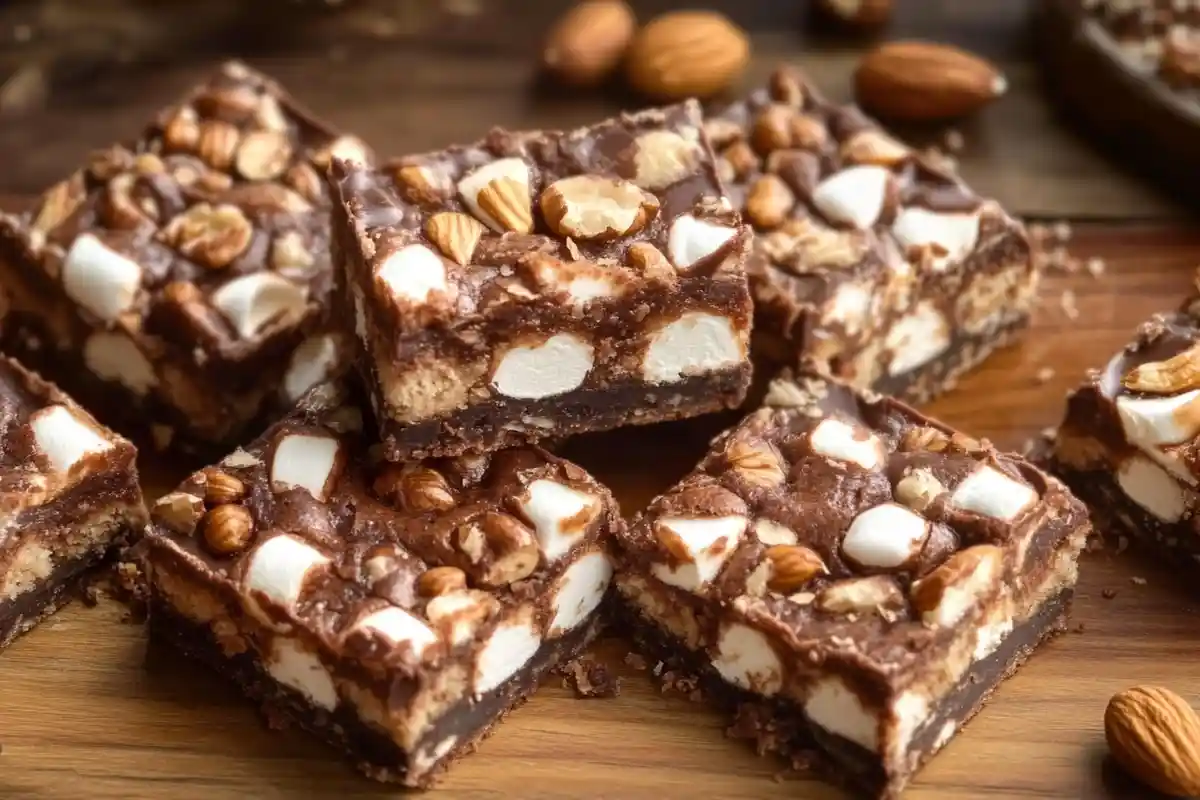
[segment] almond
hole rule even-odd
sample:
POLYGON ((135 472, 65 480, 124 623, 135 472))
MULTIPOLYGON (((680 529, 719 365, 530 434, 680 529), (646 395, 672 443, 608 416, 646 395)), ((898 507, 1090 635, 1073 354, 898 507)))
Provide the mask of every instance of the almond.
POLYGON ((1176 694, 1164 688, 1151 686, 1139 686, 1114 694, 1107 707, 1104 718, 1106 740, 1114 760, 1128 773, 1146 785, 1166 795, 1190 797, 1200 795, 1200 719, 1189 705, 1176 694))
POLYGON ((796 591, 813 578, 826 572, 826 568, 820 556, 812 550, 804 546, 782 544, 767 548, 765 555, 772 567, 767 586, 773 591, 787 594, 796 591))
POLYGON ((467 585, 466 575, 462 570, 451 566, 440 566, 431 568, 420 575, 417 582, 417 588, 420 595, 426 597, 435 597, 449 593, 466 589, 467 585))
POLYGON ((254 534, 254 526, 252 514, 242 505, 220 505, 206 513, 203 525, 203 541, 210 551, 217 555, 234 555, 249 546, 254 534))
POLYGON ((426 224, 426 233, 430 240, 449 258, 460 265, 466 266, 470 261, 479 241, 485 230, 484 225, 472 216, 458 212, 441 212, 432 216, 426 224))
POLYGON ((646 25, 633 40, 627 60, 627 78, 634 89, 652 98, 666 100, 711 96, 726 90, 740 77, 748 62, 750 50, 747 35, 720 13, 708 11, 676 11, 661 15, 646 25))
POLYGON ((585 0, 567 12, 549 32, 542 54, 542 62, 546 70, 564 83, 572 86, 585 87, 597 85, 616 69, 630 44, 636 31, 636 19, 633 11, 624 0, 585 0))
POLYGON ((855 91, 858 102, 868 111, 890 119, 920 121, 941 120, 968 115, 981 109, 1006 91, 1007 81, 994 66, 978 57, 952 46, 915 41, 885 43, 867 55, 860 63, 855 75, 855 91))
POLYGON ((1181 392, 1200 387, 1200 343, 1163 361, 1145 363, 1134 368, 1122 379, 1125 387, 1134 391, 1165 394, 1181 392))
POLYGON ((518 181, 509 177, 500 177, 489 182, 478 194, 478 203, 480 208, 506 229, 517 233, 528 234, 533 231, 533 222, 531 201, 527 189, 518 181))
POLYGON ((234 476, 215 468, 210 468, 205 471, 205 502, 213 507, 238 502, 245 494, 245 487, 243 482, 234 476))
POLYGON ((778 457, 769 445, 752 443, 738 440, 730 445, 726 455, 733 470, 749 483, 756 486, 769 487, 781 484, 786 477, 778 457))

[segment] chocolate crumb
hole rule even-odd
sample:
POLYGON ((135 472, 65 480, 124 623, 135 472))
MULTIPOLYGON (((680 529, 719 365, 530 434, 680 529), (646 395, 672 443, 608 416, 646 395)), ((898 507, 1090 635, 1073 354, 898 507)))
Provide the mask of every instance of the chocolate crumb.
POLYGON ((1139 586, 1143 586, 1147 584, 1146 579, 1141 577, 1133 577, 1130 579, 1132 584, 1139 586))
POLYGON ((616 697, 620 694, 621 682, 619 676, 613 675, 608 666, 587 656, 581 657, 556 667, 556 671, 564 676, 564 687, 572 689, 578 699, 604 699, 616 697))
POLYGON ((1105 599, 1112 599, 1116 597, 1118 593, 1116 589, 1111 588, 1107 588, 1102 591, 1101 595, 1105 599))

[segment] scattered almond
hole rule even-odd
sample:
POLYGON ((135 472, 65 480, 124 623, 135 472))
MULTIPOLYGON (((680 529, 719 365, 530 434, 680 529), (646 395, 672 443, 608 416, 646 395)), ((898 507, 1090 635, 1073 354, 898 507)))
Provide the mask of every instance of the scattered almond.
POLYGON ((826 568, 820 556, 812 550, 804 546, 783 544, 767 548, 765 555, 772 566, 767 586, 773 591, 788 594, 796 591, 813 578, 826 572, 826 568))
POLYGON ((426 224, 426 234, 442 253, 455 262, 464 266, 470 262, 479 241, 485 230, 484 225, 472 216, 458 212, 440 212, 432 216, 426 224))
POLYGON ((718 12, 696 10, 670 12, 657 17, 645 26, 634 39, 627 60, 627 76, 634 89, 649 97, 665 100, 712 96, 728 88, 740 77, 749 60, 749 39, 743 31, 718 12))
POLYGON ((987 61, 953 46, 917 41, 902 41, 883 44, 863 58, 855 74, 855 91, 858 102, 868 111, 891 119, 921 121, 941 120, 963 116, 976 112, 1003 94, 1008 87, 1004 76, 987 61))
POLYGON ((480 208, 507 230, 528 235, 533 229, 533 221, 531 201, 527 188, 518 181, 509 177, 500 177, 491 181, 479 192, 478 201, 480 208))
POLYGON ((1114 695, 1107 706, 1104 718, 1106 740, 1114 760, 1128 773, 1151 788, 1168 795, 1190 797, 1200 795, 1200 718, 1182 698, 1165 688, 1150 686, 1131 687, 1114 695))
POLYGON ((634 37, 636 29, 636 19, 633 11, 624 0, 584 0, 565 14, 548 34, 542 57, 544 68, 565 84, 580 87, 593 86, 601 82, 616 69, 634 37))

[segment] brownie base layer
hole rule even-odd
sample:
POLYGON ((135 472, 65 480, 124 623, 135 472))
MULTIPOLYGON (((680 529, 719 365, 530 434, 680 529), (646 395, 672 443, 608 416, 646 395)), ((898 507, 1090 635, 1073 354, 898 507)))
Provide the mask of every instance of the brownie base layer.
POLYGON ((331 713, 312 706, 302 695, 270 679, 251 652, 227 657, 209 628, 177 613, 160 597, 152 596, 148 605, 150 637, 180 651, 184 655, 207 666, 226 679, 236 684, 245 696, 259 703, 262 712, 270 724, 294 724, 342 752, 363 773, 376 781, 401 783, 414 788, 427 788, 455 760, 473 751, 513 709, 530 697, 553 667, 576 658, 593 640, 601 628, 601 615, 558 639, 543 644, 523 670, 509 680, 477 701, 467 700, 450 710, 418 741, 417 750, 427 743, 437 743, 451 736, 459 737, 455 746, 421 774, 409 775, 409 753, 400 748, 388 735, 364 723, 350 706, 341 705, 331 713))
POLYGON ((629 426, 668 422, 737 407, 744 401, 751 381, 751 368, 748 363, 735 369, 686 378, 675 384, 657 386, 638 381, 623 382, 604 389, 578 390, 539 400, 504 400, 472 405, 448 417, 412 424, 383 420, 381 426, 386 459, 394 461, 432 457, 450 457, 467 453, 489 452, 518 445, 629 426), (536 420, 546 420, 552 423, 541 427, 536 420))
MULTIPOLYGON (((896 376, 883 376, 868 386, 861 386, 847 370, 847 363, 853 360, 852 356, 834 360, 824 366, 833 374, 861 388, 892 396, 915 405, 926 403, 953 389, 962 376, 975 368, 998 350, 1016 343, 1030 323, 1030 314, 1024 314, 984 334, 956 336, 947 350, 924 365, 896 376)), ((793 342, 775 334, 759 329, 754 332, 755 375, 772 374, 783 368, 796 366, 804 355, 793 342)))
POLYGON ((109 556, 117 551, 130 534, 128 530, 119 542, 111 546, 90 550, 74 558, 63 561, 35 588, 6 601, 0 602, 0 649, 5 648, 21 635, 32 629, 69 603, 84 578, 109 560, 109 556))
POLYGON ((755 740, 761 752, 775 752, 797 766, 815 767, 832 781, 879 800, 895 800, 919 768, 945 743, 938 740, 946 723, 954 722, 956 734, 979 711, 998 685, 1014 673, 1043 641, 1064 631, 1074 590, 1067 589, 1043 603, 1036 614, 1005 637, 999 648, 985 659, 975 662, 912 740, 909 752, 917 754, 917 763, 911 773, 888 777, 878 755, 843 737, 831 733, 809 722, 801 708, 788 699, 766 699, 726 683, 703 655, 691 650, 682 642, 624 603, 620 604, 618 616, 620 628, 628 633, 645 657, 666 663, 697 679, 707 698, 736 718, 735 729, 755 740), (753 729, 745 732, 745 723, 753 729))

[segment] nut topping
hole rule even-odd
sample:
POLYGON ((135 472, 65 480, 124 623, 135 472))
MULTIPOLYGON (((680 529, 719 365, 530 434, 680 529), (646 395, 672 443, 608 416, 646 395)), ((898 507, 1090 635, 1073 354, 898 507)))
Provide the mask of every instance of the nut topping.
POLYGON ((854 134, 841 146, 841 158, 848 162, 858 164, 872 164, 892 167, 910 156, 910 150, 904 145, 879 130, 867 129, 854 134))
POLYGON ((796 196, 783 180, 776 175, 768 174, 758 178, 748 192, 745 203, 746 214, 756 227, 765 230, 775 228, 783 223, 796 203, 796 196))
POLYGON ((210 551, 217 555, 232 555, 242 551, 250 544, 253 536, 253 520, 249 511, 242 506, 230 504, 218 506, 206 513, 203 524, 203 532, 204 542, 210 551))
POLYGON ((412 202, 423 205, 434 205, 443 199, 441 194, 430 180, 428 169, 415 165, 405 165, 398 168, 396 175, 396 180, 403 195, 412 202))
POLYGON ((426 224, 426 234, 442 253, 459 265, 467 265, 471 260, 480 239, 485 231, 485 226, 472 216, 458 212, 439 212, 431 217, 426 224))
POLYGON ((813 578, 826 572, 826 567, 818 554, 809 548, 798 545, 775 545, 765 550, 765 556, 772 566, 767 585, 770 590, 785 594, 789 594, 796 591, 813 578))
POLYGON ((648 278, 669 282, 674 280, 676 276, 676 271, 667 258, 658 248, 647 242, 638 242, 630 245, 627 255, 630 265, 648 278))
POLYGON ((238 146, 240 135, 238 129, 229 123, 217 121, 206 121, 200 125, 197 147, 198 155, 213 168, 224 171, 232 165, 238 146))
POLYGON ((56 228, 70 217, 84 200, 84 185, 82 173, 77 173, 55 185, 44 196, 41 205, 31 225, 33 231, 48 232, 56 228))
POLYGON ((504 586, 528 577, 536 570, 540 557, 540 552, 535 538, 531 529, 510 515, 492 512, 485 515, 479 524, 487 546, 492 555, 492 562, 480 577, 480 582, 489 586, 504 586))
POLYGON ((531 201, 526 186, 514 178, 503 176, 492 180, 479 192, 477 201, 481 209, 507 230, 528 235, 533 229, 533 221, 531 201))
POLYGON ((248 180, 272 180, 282 174, 291 159, 292 149, 289 139, 285 134, 273 131, 257 131, 249 134, 243 139, 237 151, 235 165, 239 173, 248 180))
POLYGON ((226 268, 246 250, 253 236, 253 228, 243 212, 236 206, 225 204, 214 206, 207 203, 199 203, 171 220, 161 233, 163 239, 177 248, 183 255, 215 269, 226 268))
POLYGON ((433 567, 421 574, 417 582, 417 588, 420 595, 424 597, 435 597, 466 589, 467 585, 466 575, 462 570, 451 566, 433 567))
POLYGON ((1200 388, 1200 344, 1196 344, 1184 351, 1163 361, 1146 363, 1133 368, 1123 379, 1124 386, 1130 390, 1158 394, 1171 394, 1200 388))
POLYGON ((937 497, 947 491, 946 489, 928 469, 917 469, 901 479, 896 485, 894 491, 895 498, 901 503, 917 512, 922 512, 930 506, 937 497))
POLYGON ((757 486, 770 487, 778 485, 784 481, 785 475, 776 453, 768 445, 756 445, 736 439, 730 446, 727 455, 733 470, 749 483, 757 486))
POLYGON ((196 149, 200 140, 200 127, 195 110, 189 107, 181 107, 175 112, 167 123, 163 131, 163 143, 168 151, 192 151, 196 149))
POLYGON ((1124 770, 1147 786, 1172 797, 1191 797, 1200 795, 1200 719, 1184 699, 1163 687, 1140 686, 1127 689, 1114 695, 1107 706, 1104 718, 1105 735, 1112 757, 1124 770))
POLYGON ((212 507, 238 502, 245 495, 245 485, 241 480, 234 476, 215 468, 209 468, 205 473, 205 502, 212 507))
POLYGON ((195 530, 197 525, 204 513, 204 508, 202 499, 189 493, 176 491, 161 497, 154 505, 152 509, 152 516, 154 520, 164 525, 173 532, 184 535, 191 535, 195 530))
POLYGON ((845 580, 831 584, 818 594, 816 605, 821 610, 836 614, 867 613, 898 606, 903 603, 903 595, 893 579, 883 575, 845 580))
POLYGON ((899 445, 900 450, 910 452, 924 451, 929 452, 942 452, 950 446, 950 436, 938 429, 928 426, 907 429, 902 436, 899 445))
POLYGON ((420 466, 391 464, 386 467, 374 481, 374 490, 379 496, 399 505, 406 510, 414 512, 443 511, 452 508, 456 503, 451 489, 445 478, 435 470, 420 466))
POLYGON ((560 235, 586 240, 605 241, 632 234, 642 229, 658 210, 658 201, 635 185, 626 181, 591 175, 580 175, 559 180, 547 187, 540 198, 540 207, 548 225, 560 235))

